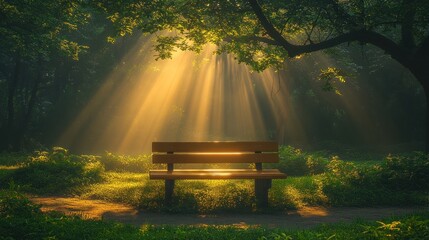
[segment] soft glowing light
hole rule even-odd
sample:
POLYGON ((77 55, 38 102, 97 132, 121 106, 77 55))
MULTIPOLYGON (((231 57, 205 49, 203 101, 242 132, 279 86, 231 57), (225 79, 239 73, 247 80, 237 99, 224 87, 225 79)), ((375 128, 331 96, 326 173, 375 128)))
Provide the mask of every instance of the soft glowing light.
MULTIPOLYGON (((142 37, 136 46, 123 58, 120 65, 115 68, 96 94, 59 139, 58 144, 85 152, 96 152, 109 151, 127 154, 149 152, 153 141, 257 141, 272 140, 281 143, 305 144, 312 140, 314 126, 321 127, 309 110, 300 108, 294 99, 295 89, 288 89, 292 81, 300 82, 300 78, 311 78, 309 73, 335 64, 324 54, 312 54, 313 61, 293 60, 298 69, 308 76, 296 75, 292 76, 291 71, 275 72, 269 69, 261 73, 253 73, 243 64, 239 64, 228 55, 213 55, 214 46, 208 46, 199 54, 177 51, 170 60, 155 61, 152 45, 151 36, 142 37)), ((360 132, 368 139, 372 138, 371 123, 371 116, 360 107, 365 97, 350 88, 341 89, 345 97, 335 96, 333 94, 319 95, 317 100, 328 106, 333 101, 341 101, 342 106, 353 118, 352 127, 360 127, 365 130, 360 132)))
MULTIPOLYGON (((212 141, 239 140, 243 141, 262 140, 276 140, 276 118, 272 116, 274 110, 284 106, 265 106, 260 99, 266 99, 270 92, 262 82, 262 74, 252 74, 246 66, 238 63, 226 55, 213 55, 214 46, 209 46, 200 54, 189 52, 176 52, 171 60, 154 61, 154 54, 151 50, 151 42, 149 37, 142 37, 139 43, 123 60, 123 64, 113 71, 111 75, 93 98, 77 117, 60 139, 59 144, 65 146, 91 152, 103 150, 126 153, 134 153, 149 152, 152 141, 212 141)), ((284 100, 277 96, 277 103, 284 100)))

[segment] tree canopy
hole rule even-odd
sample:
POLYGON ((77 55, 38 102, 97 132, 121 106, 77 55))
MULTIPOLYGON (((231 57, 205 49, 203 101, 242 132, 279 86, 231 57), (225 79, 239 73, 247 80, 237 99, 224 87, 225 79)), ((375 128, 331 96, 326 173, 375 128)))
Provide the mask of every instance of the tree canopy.
POLYGON ((120 36, 130 32, 135 28, 152 33, 162 30, 170 30, 159 33, 157 49, 161 58, 171 57, 171 51, 176 49, 199 51, 204 44, 211 43, 218 45, 220 52, 233 53, 239 61, 247 63, 257 70, 281 66, 286 57, 295 57, 300 55, 333 47, 343 43, 357 42, 377 46, 405 66, 413 71, 423 64, 416 61, 428 53, 429 38, 428 33, 429 17, 427 13, 429 9, 429 2, 422 0, 405 0, 401 1, 383 0, 324 0, 258 1, 254 0, 242 1, 237 0, 217 1, 183 0, 176 1, 117 1, 113 4, 103 1, 104 9, 110 12, 110 18, 120 29, 120 36))

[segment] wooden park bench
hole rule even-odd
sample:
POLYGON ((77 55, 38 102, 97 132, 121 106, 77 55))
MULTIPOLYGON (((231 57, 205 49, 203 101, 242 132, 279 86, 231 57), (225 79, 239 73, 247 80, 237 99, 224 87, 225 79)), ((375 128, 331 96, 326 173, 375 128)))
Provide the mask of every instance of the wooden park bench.
POLYGON ((287 175, 276 169, 263 169, 262 163, 275 163, 279 161, 278 150, 278 144, 275 142, 152 142, 152 160, 154 164, 167 164, 167 170, 151 170, 149 174, 150 179, 158 179, 165 180, 165 201, 167 205, 171 204, 175 180, 190 179, 251 179, 255 180, 255 194, 257 207, 266 207, 268 203, 268 191, 271 186, 272 179, 284 179, 287 175), (244 168, 236 169, 220 169, 174 168, 174 164, 213 164, 215 163, 254 163, 255 169, 244 168))

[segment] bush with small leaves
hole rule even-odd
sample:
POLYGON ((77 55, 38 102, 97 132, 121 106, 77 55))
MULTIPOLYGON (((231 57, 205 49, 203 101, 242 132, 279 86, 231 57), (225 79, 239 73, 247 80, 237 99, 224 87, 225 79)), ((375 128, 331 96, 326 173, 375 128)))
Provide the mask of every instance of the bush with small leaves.
POLYGON ((108 152, 106 154, 101 157, 100 160, 105 167, 106 171, 129 172, 135 172, 144 173, 149 172, 150 169, 160 166, 153 166, 150 155, 143 155, 133 156, 119 155, 108 152))
POLYGON ((290 146, 281 146, 279 150, 279 154, 280 160, 276 167, 277 167, 283 172, 290 176, 294 176, 313 175, 323 173, 326 169, 326 165, 328 164, 329 160, 325 157, 317 153, 308 154, 300 150, 290 146))
POLYGON ((10 180, 22 186, 31 192, 40 193, 63 193, 94 182, 101 180, 101 173, 105 170, 96 156, 84 155, 77 155, 69 154, 67 150, 59 147, 55 147, 50 151, 37 151, 33 157, 31 157, 31 161, 15 171, 9 176, 10 180))
POLYGON ((382 164, 380 174, 380 181, 381 181, 388 186, 393 189, 421 190, 429 190, 429 155, 420 152, 415 153, 403 156, 395 156, 391 155, 387 156, 385 162, 382 164))

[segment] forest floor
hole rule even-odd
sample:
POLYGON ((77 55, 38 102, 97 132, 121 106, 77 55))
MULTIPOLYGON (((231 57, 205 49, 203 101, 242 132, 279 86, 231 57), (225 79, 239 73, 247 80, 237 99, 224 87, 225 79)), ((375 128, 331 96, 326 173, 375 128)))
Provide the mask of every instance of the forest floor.
POLYGON ((182 214, 160 213, 148 212, 140 211, 131 206, 118 203, 113 203, 100 200, 92 200, 69 197, 49 197, 31 197, 32 201, 41 206, 42 211, 58 211, 70 215, 80 215, 82 218, 112 220, 139 226, 147 224, 154 225, 189 225, 202 226, 223 225, 234 226, 244 228, 255 226, 261 226, 271 228, 307 228, 316 226, 325 223, 350 222, 356 220, 379 220, 397 215, 410 214, 416 212, 429 211, 429 207, 388 207, 366 208, 335 208, 313 207, 304 207, 296 210, 292 210, 275 214, 255 213, 244 214, 242 213, 209 214, 205 215, 197 214, 182 214))

